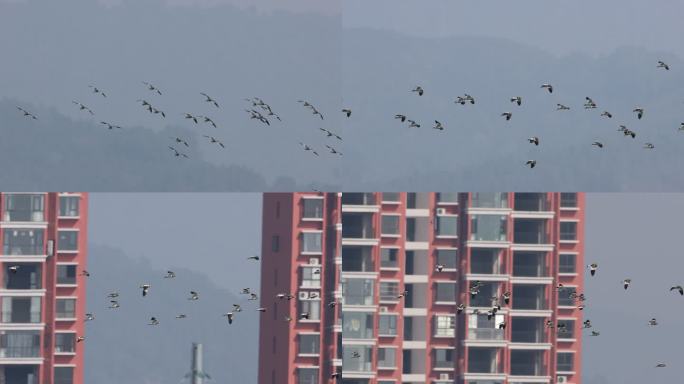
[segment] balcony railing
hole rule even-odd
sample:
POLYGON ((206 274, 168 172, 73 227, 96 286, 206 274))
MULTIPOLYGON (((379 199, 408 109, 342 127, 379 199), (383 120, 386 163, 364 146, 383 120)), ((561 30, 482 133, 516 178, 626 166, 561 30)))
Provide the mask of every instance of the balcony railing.
POLYGON ((342 205, 375 205, 376 201, 375 197, 373 193, 342 193, 342 205))
POLYGON ((27 347, 21 346, 9 346, 0 348, 0 358, 27 358, 40 357, 40 346, 31 346, 27 347))
POLYGON ((3 220, 9 222, 40 222, 44 221, 44 211, 40 210, 14 209, 12 210, 5 210, 3 216, 3 220))
POLYGON ((41 312, 39 311, 2 311, 2 322, 5 323, 21 324, 32 323, 39 323, 41 319, 41 312))
POLYGON ((468 340, 487 340, 489 341, 494 340, 504 340, 504 330, 496 328, 470 328, 468 331, 468 340))
POLYGON ((545 376, 546 368, 541 365, 525 363, 511 363, 511 370, 510 374, 518 376, 545 376))
POLYGON ((7 244, 3 246, 3 255, 16 255, 18 256, 23 255, 41 255, 45 253, 44 249, 45 249, 43 245, 19 245, 7 244))
POLYGON ((514 293, 512 301, 513 303, 512 309, 531 310, 543 310, 547 309, 546 300, 542 298, 530 297, 532 298, 524 297, 516 297, 514 293))
POLYGON ((550 204, 548 200, 544 194, 535 194, 515 193, 515 211, 526 211, 531 212, 550 211, 550 204))
POLYGON ((519 331, 513 330, 511 336, 511 341, 518 343, 542 343, 546 342, 546 338, 544 332, 540 330, 526 331, 519 331))
POLYGON ((513 276, 520 277, 544 277, 546 269, 543 265, 535 264, 522 265, 520 264, 514 264, 513 276))
POLYGON ((476 361, 470 360, 468 363, 468 373, 498 373, 498 370, 496 368, 496 364, 492 362, 488 361, 476 361))
POLYGON ((508 203, 507 199, 508 195, 505 193, 473 193, 471 203, 471 207, 476 208, 508 208, 508 203))
POLYGON ((538 230, 531 231, 515 230, 514 235, 514 242, 518 244, 547 244, 548 240, 546 234, 541 232, 538 230))

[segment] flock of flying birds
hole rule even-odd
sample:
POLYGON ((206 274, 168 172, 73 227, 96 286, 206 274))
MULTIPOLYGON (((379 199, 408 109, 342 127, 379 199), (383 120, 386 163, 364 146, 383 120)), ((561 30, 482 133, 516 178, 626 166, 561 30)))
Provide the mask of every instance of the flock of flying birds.
MULTIPOLYGON (((403 123, 408 123, 408 128, 420 128, 422 124, 404 114, 397 114, 393 117, 403 123)), ((454 103, 465 106, 476 104, 476 99, 471 95, 466 93, 462 96, 458 96, 454 103)), ((620 124, 618 130, 626 137, 636 138, 636 132, 623 124, 620 124)), ((587 96, 583 105, 585 110, 596 110, 599 106, 592 98, 587 96)), ((643 107, 637 106, 632 109, 636 117, 639 121, 645 116, 645 110, 643 107)), ((523 96, 513 96, 508 101, 519 108, 523 105, 523 96)), ((539 136, 533 136, 526 139, 531 145, 538 146, 542 143, 539 136)), ((446 128, 444 124, 438 120, 434 120, 434 124, 432 128, 439 131, 444 131, 446 128)), ((510 121, 515 114, 511 111, 503 111, 500 116, 506 121, 510 121)), ((422 86, 417 86, 410 91, 421 97, 426 93, 422 86)), ((554 85, 546 83, 539 86, 550 94, 554 93, 554 85)), ((569 111, 571 108, 565 104, 557 103, 556 108, 557 111, 569 111)), ((669 65, 662 61, 658 61, 657 67, 667 71, 671 70, 669 65)), ((613 119, 613 114, 607 110, 603 110, 599 117, 613 119)), ((525 164, 532 169, 537 165, 537 159, 528 159, 525 164)), ((591 145, 597 148, 604 148, 604 143, 598 140, 591 143, 591 145)), ((655 145, 650 142, 645 142, 642 148, 649 149, 654 149, 655 145)), ((343 111, 349 118, 351 114, 351 109, 344 109, 343 111)), ((679 131, 684 131, 684 121, 679 126, 679 131)))
MULTIPOLYGON (((244 110, 248 115, 250 120, 255 120, 270 127, 274 120, 282 122, 281 117, 273 111, 271 106, 258 97, 243 99, 249 104, 244 110)), ((180 137, 170 137, 171 142, 167 147, 175 157, 189 159, 188 155, 184 152, 184 148, 190 148, 189 139, 180 137)), ((202 124, 217 129, 218 125, 214 119, 206 115, 183 112, 182 115, 185 121, 198 125, 202 124)), ((151 99, 138 99, 137 103, 141 105, 143 110, 164 119, 168 114, 163 110, 151 99)), ((297 100, 300 104, 321 120, 325 120, 323 114, 310 102, 303 100, 297 100)), ((216 133, 201 135, 210 143, 225 149, 225 144, 216 133)), ((216 109, 222 108, 218 101, 205 92, 198 93, 204 98, 204 102, 216 109)), ((91 116, 95 116, 93 110, 85 104, 79 101, 73 100, 72 102, 78 110, 91 116)), ((143 81, 142 85, 155 96, 158 97, 163 95, 162 91, 156 86, 151 83, 143 81)), ((35 114, 20 106, 15 107, 28 119, 38 120, 35 114)), ((107 92, 96 86, 88 85, 93 94, 108 98, 107 92)), ((342 141, 342 137, 326 128, 318 128, 327 136, 342 141)), ((302 149, 315 155, 320 156, 318 151, 310 145, 299 142, 302 149)), ((122 126, 106 121, 99 121, 104 126, 109 130, 122 129, 122 126)), ((336 147, 330 144, 324 145, 331 155, 343 155, 336 147)))

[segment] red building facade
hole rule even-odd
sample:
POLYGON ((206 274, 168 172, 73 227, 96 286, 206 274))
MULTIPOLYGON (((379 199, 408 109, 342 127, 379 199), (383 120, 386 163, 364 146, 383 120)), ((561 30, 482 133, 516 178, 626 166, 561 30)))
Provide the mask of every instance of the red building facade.
MULTIPOLYGON (((315 230, 336 227, 334 241, 329 233, 323 236, 325 268, 336 268, 335 280, 325 284, 343 303, 341 316, 342 340, 335 345, 335 367, 342 351, 342 382, 346 384, 401 384, 426 383, 491 384, 580 383, 582 318, 578 296, 582 291, 583 269, 584 195, 572 193, 346 193, 320 195, 325 202, 325 213, 315 230)), ((266 195, 264 199, 264 250, 271 246, 274 225, 269 218, 279 209, 290 217, 276 231, 287 234, 286 255, 263 257, 262 298, 269 301, 276 292, 263 290, 273 281, 271 264, 288 271, 296 282, 302 280, 301 244, 312 224, 302 221, 302 194, 266 195)), ((321 369, 316 379, 296 374, 304 362, 291 353, 297 349, 296 326, 288 326, 288 334, 261 323, 260 384, 274 383, 263 379, 264 369, 278 364, 287 383, 313 384, 334 382, 321 369), (288 357, 266 353, 269 338, 287 335, 291 344, 288 357)), ((339 332, 340 319, 328 324, 334 332, 339 332)), ((288 282, 286 286, 293 291, 302 287, 288 282)), ((321 344, 321 348, 330 348, 332 344, 321 344)))
POLYGON ((88 201, 86 193, 0 193, 0 239, 3 245, 2 254, 0 301, 2 316, 0 320, 0 384, 83 384, 83 345, 76 340, 84 334, 85 300, 86 279, 83 275, 86 267, 87 249, 87 225, 88 201))

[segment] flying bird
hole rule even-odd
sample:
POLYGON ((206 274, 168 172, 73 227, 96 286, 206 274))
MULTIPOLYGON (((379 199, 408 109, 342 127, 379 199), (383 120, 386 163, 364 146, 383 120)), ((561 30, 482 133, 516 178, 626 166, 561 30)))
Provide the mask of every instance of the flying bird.
POLYGON ((638 119, 642 119, 644 113, 644 109, 640 107, 637 107, 633 109, 634 114, 635 113, 637 113, 637 117, 638 119))
POLYGON ((208 138, 210 139, 210 143, 215 143, 222 147, 223 148, 225 148, 224 144, 219 140, 215 138, 212 136, 203 135, 203 137, 208 138))
POLYGON ((234 314, 231 312, 229 312, 222 315, 225 317, 227 317, 229 325, 233 323, 234 314))
POLYGON ((205 102, 211 103, 217 108, 219 108, 219 104, 211 97, 205 93, 202 92, 201 95, 205 97, 205 102))
POLYGON ((246 259, 251 260, 259 261, 260 257, 261 256, 255 255, 253 256, 251 256, 246 259))
POLYGON ((18 265, 13 265, 8 268, 9 270, 12 274, 15 274, 19 271, 17 270, 21 267, 18 265))
MULTIPOLYGON (((395 119, 400 119, 402 123, 406 121, 406 117, 405 115, 397 114, 395 115, 395 119)), ((684 126, 684 123, 683 124, 684 126)))
POLYGON ((657 68, 662 68, 666 70, 670 70, 669 65, 662 61, 658 61, 658 65, 657 68))
POLYGON ((684 289, 681 285, 677 285, 670 288, 670 291, 678 291, 680 295, 684 295, 684 289))
POLYGON ((537 146, 539 145, 539 138, 535 136, 528 138, 528 142, 537 146))
POLYGON ((595 146, 599 148, 603 148, 604 145, 600 142, 596 141, 591 144, 594 146, 595 146))
POLYGON ((509 100, 513 103, 515 103, 519 106, 520 106, 522 102, 522 98, 521 96, 517 96, 512 98, 509 100))
POLYGON ((348 118, 351 116, 352 112, 352 110, 350 109, 342 109, 342 111, 346 116, 348 118))
POLYGON ((162 95, 162 93, 157 87, 152 84, 148 82, 143 81, 143 84, 146 85, 148 90, 155 92, 159 95, 162 95))
POLYGON ((536 165, 537 161, 535 160, 528 160, 526 163, 526 165, 530 167, 530 168, 534 168, 536 165))
POLYGON ((116 300, 110 300, 110 306, 107 308, 114 309, 120 308, 120 305, 118 301, 116 300))
POLYGON ((547 89, 549 93, 553 93, 553 86, 550 84, 543 84, 542 83, 541 88, 547 89))
POLYGON ((179 314, 174 317, 177 319, 183 319, 187 318, 187 315, 183 314, 179 314))
POLYGON ((557 106, 557 110, 570 110, 570 107, 565 106, 565 105, 558 103, 557 106))
POLYGON ((142 289, 142 295, 143 297, 147 296, 148 293, 151 286, 150 284, 144 284, 139 287, 142 289))
POLYGON ((91 313, 86 313, 85 316, 85 321, 91 321, 95 319, 95 316, 91 313))
POLYGON ((149 325, 153 325, 154 326, 159 325, 160 322, 159 321, 156 317, 151 317, 150 320, 149 325))
POLYGON ((416 86, 413 90, 412 88, 412 92, 417 92, 419 96, 422 96, 424 93, 424 91, 422 87, 420 86, 416 86))
POLYGON ((90 87, 93 91, 93 93, 99 94, 106 98, 107 97, 105 93, 101 90, 95 86, 91 85, 89 85, 89 89, 90 87))
POLYGON ((198 120, 197 117, 189 113, 184 113, 185 119, 191 119, 196 124, 198 124, 198 120))
POLYGON ((121 129, 122 127, 117 125, 113 125, 113 124, 107 122, 101 121, 100 124, 105 125, 106 125, 109 130, 111 130, 115 128, 117 129, 121 129))
POLYGON ((189 145, 187 141, 178 137, 174 137, 176 138, 172 138, 175 142, 180 144, 181 143, 183 144, 187 147, 189 147, 189 145))
POLYGON ((79 110, 85 111, 91 114, 92 115, 94 115, 93 111, 89 108, 83 104, 79 102, 75 101, 72 101, 72 103, 78 106, 79 106, 79 110))
POLYGON ((654 144, 650 143, 645 143, 644 146, 645 149, 654 149, 654 144))
POLYGON ((601 114, 602 117, 612 118, 614 116, 609 112, 607 111, 603 111, 601 114))
POLYGON ((629 287, 631 283, 631 279, 625 279, 624 278, 623 283, 624 290, 627 290, 629 287))
POLYGON ((37 117, 31 113, 21 107, 17 106, 16 108, 22 112, 24 117, 27 117, 32 119, 37 120, 37 117))
POLYGON ((658 324, 657 319, 655 318, 653 318, 649 320, 648 325, 651 326, 657 326, 658 324))
POLYGON ((217 126, 214 121, 210 118, 206 116, 196 116, 203 119, 203 122, 211 124, 214 128, 217 128, 217 126))
POLYGON ((444 128, 441 122, 440 122, 436 120, 435 121, 435 127, 434 125, 433 129, 442 130, 444 130, 444 128))
POLYGON ((169 146, 167 147, 173 151, 174 151, 174 156, 181 158, 179 157, 190 158, 185 154, 180 152, 175 148, 171 146, 169 146))
POLYGON ((588 267, 590 270, 590 272, 591 276, 595 276, 596 272, 598 268, 598 264, 597 263, 593 263, 588 266, 588 267))
POLYGON ((199 300, 199 296, 198 292, 194 291, 190 291, 190 298, 189 296, 188 300, 195 301, 199 300))
POLYGON ((505 112, 501 114, 502 117, 506 117, 505 118, 508 122, 511 118, 512 117, 512 113, 510 112, 505 112))

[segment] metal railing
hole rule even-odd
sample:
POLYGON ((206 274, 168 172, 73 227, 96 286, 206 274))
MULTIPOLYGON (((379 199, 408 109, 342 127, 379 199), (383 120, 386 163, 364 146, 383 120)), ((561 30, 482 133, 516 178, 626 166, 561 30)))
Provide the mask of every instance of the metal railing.
POLYGON ((21 346, 8 346, 0 348, 0 358, 25 358, 40 357, 40 346, 27 346, 29 347, 21 346))

